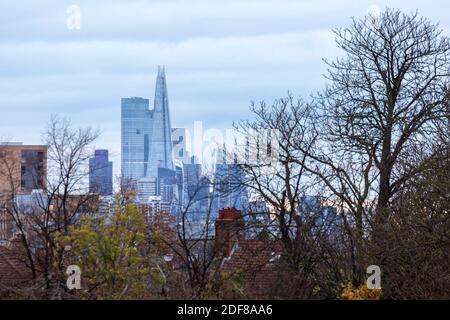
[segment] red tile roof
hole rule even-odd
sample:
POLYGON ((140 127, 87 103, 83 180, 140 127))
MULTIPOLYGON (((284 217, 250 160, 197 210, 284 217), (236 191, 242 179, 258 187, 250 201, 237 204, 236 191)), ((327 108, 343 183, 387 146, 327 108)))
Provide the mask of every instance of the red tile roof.
POLYGON ((32 279, 31 273, 24 262, 11 250, 5 247, 0 246, 0 290, 3 287, 13 286, 17 286, 28 281, 32 279))
POLYGON ((223 272, 228 273, 233 273, 242 272, 248 291, 257 298, 263 298, 271 295, 270 291, 276 286, 279 276, 279 271, 278 264, 280 260, 281 243, 268 240, 247 240, 241 239, 234 248, 230 257, 225 259, 222 267, 223 272))

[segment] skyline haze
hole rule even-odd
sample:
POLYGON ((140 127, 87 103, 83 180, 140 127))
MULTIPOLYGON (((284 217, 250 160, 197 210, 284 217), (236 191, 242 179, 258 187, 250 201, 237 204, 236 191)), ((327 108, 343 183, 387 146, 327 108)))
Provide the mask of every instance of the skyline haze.
POLYGON ((325 83, 322 74, 327 70, 322 58, 334 59, 338 54, 331 28, 349 26, 351 16, 362 17, 372 6, 400 8, 406 13, 419 9, 419 14, 440 25, 445 34, 449 35, 450 25, 447 18, 450 3, 439 1, 341 1, 334 3, 327 1, 233 1, 225 3, 220 1, 116 1, 112 3, 105 1, 43 1, 23 1, 2 3, 0 13, 0 99, 1 103, 0 134, 1 140, 20 141, 26 144, 40 144, 42 132, 51 115, 56 114, 72 119, 74 126, 92 126, 101 130, 103 135, 94 147, 110 150, 116 176, 120 167, 120 110, 121 98, 138 96, 153 101, 157 65, 166 65, 173 127, 185 127, 192 131, 194 121, 201 120, 205 128, 229 129, 233 121, 250 116, 248 107, 251 100, 266 100, 270 102, 290 92, 307 98, 309 94, 321 89, 325 83), (66 26, 67 7, 74 4, 81 8, 81 30, 68 30, 66 26))

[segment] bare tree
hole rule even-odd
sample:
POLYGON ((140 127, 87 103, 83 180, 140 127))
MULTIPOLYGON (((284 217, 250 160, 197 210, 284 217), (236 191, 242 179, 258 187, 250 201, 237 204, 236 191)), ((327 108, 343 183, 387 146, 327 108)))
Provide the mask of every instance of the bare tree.
POLYGON ((375 172, 373 158, 371 153, 356 153, 341 149, 338 141, 329 141, 327 134, 327 127, 322 122, 317 147, 308 153, 308 160, 304 165, 305 170, 313 175, 323 191, 327 196, 330 205, 339 209, 343 223, 350 249, 350 254, 349 258, 352 268, 351 278, 354 285, 358 285, 362 282, 366 267, 364 243, 369 235, 369 223, 375 208, 375 182, 378 177, 375 172))
MULTIPOLYGON (((53 116, 43 135, 43 139, 48 148, 48 181, 45 189, 30 195, 19 195, 17 186, 11 186, 10 199, 7 211, 17 228, 21 245, 18 251, 24 251, 26 260, 30 268, 34 278, 42 280, 30 289, 38 289, 42 284, 46 298, 60 298, 66 289, 62 285, 65 277, 62 263, 63 249, 57 247, 56 238, 62 235, 66 235, 70 227, 78 222, 81 215, 92 213, 98 204, 96 195, 88 194, 85 187, 87 178, 90 172, 86 162, 91 154, 90 145, 98 138, 99 133, 91 129, 73 129, 69 120, 53 116)), ((11 182, 16 181, 12 167, 4 166, 10 169, 8 173, 11 182)))
POLYGON ((206 174, 195 177, 190 177, 190 181, 185 181, 183 188, 183 195, 177 202, 177 215, 174 228, 170 228, 172 232, 165 232, 164 240, 168 249, 168 255, 172 257, 171 265, 176 266, 169 271, 171 277, 175 277, 179 282, 172 285, 170 297, 177 297, 192 298, 196 299, 213 295, 211 291, 211 287, 219 273, 221 255, 216 252, 214 245, 214 223, 216 216, 214 213, 214 194, 210 193, 210 189, 214 184, 213 179, 206 174))
POLYGON ((318 96, 318 102, 322 105, 321 116, 326 118, 330 143, 336 143, 341 150, 354 154, 363 154, 365 166, 361 171, 361 178, 366 172, 371 179, 376 176, 376 216, 372 222, 375 230, 373 236, 380 248, 378 258, 382 257, 383 246, 389 245, 382 240, 386 220, 389 216, 389 205, 393 197, 405 183, 423 170, 425 164, 418 165, 406 165, 410 160, 411 150, 415 148, 426 149, 427 141, 436 131, 436 123, 445 120, 446 103, 446 89, 450 73, 450 43, 448 38, 443 36, 437 26, 416 14, 405 14, 388 8, 379 18, 368 16, 361 20, 354 19, 351 27, 335 30, 337 46, 347 54, 342 58, 330 63, 327 78, 330 82, 326 90, 318 96), (373 168, 368 165, 374 163, 373 168))
POLYGON ((273 236, 283 244, 283 259, 291 273, 292 286, 288 286, 293 290, 285 290, 284 294, 291 298, 312 298, 319 291, 322 296, 336 296, 340 275, 337 258, 340 254, 337 246, 333 246, 329 235, 336 220, 336 216, 325 208, 326 199, 323 198, 322 190, 318 189, 313 177, 306 169, 306 165, 309 160, 309 155, 316 146, 318 134, 314 122, 314 112, 310 105, 300 100, 295 100, 291 95, 286 98, 278 100, 272 105, 268 105, 264 102, 257 104, 253 103, 251 107, 256 119, 241 122, 235 126, 247 139, 243 148, 251 149, 255 156, 251 157, 254 161, 244 161, 240 166, 246 175, 242 183, 253 194, 267 202, 276 221, 273 236))
POLYGON ((383 293, 385 298, 404 299, 448 299, 450 295, 450 253, 450 157, 448 143, 438 148, 426 159, 420 159, 417 165, 423 168, 420 174, 409 180, 395 196, 391 206, 393 213, 387 221, 389 228, 386 237, 395 245, 387 247, 386 258, 386 269, 383 293))

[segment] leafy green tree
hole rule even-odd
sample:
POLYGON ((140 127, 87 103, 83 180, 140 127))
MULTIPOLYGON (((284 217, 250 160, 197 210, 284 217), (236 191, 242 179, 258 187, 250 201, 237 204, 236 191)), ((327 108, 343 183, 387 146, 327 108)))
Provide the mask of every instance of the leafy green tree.
POLYGON ((79 227, 73 227, 66 236, 59 237, 59 244, 65 248, 64 265, 77 265, 81 268, 82 289, 76 293, 79 297, 89 299, 133 299, 152 298, 155 294, 154 288, 162 284, 163 278, 157 267, 156 254, 157 245, 155 241, 147 241, 148 229, 141 211, 138 207, 131 203, 127 203, 116 209, 112 218, 107 216, 85 218, 79 227))

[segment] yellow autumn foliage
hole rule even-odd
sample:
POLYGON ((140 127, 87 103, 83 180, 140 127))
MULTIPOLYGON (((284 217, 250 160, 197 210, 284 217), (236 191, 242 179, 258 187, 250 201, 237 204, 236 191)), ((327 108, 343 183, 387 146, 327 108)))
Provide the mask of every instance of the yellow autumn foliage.
POLYGON ((364 284, 357 288, 354 288, 352 284, 347 284, 349 285, 344 286, 341 294, 341 298, 345 300, 380 300, 382 297, 382 290, 380 289, 370 289, 364 284))

